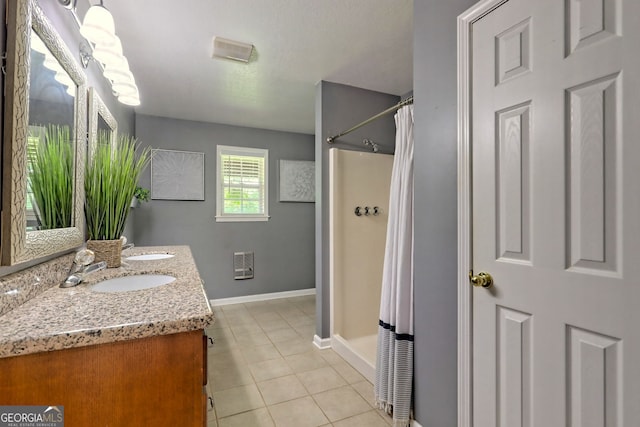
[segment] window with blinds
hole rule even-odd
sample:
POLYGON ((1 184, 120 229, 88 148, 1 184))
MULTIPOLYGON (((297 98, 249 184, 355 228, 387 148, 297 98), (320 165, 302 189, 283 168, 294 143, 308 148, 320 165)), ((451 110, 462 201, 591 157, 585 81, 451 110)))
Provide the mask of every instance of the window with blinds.
POLYGON ((239 147, 224 146, 218 145, 217 150, 217 204, 216 221, 268 221, 268 150, 239 147))

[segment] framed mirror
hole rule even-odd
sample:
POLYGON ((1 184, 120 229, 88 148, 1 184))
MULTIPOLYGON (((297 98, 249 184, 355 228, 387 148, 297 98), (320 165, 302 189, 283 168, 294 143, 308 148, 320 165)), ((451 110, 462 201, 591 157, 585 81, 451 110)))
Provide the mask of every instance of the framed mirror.
POLYGON ((88 133, 89 137, 88 146, 90 151, 95 147, 99 140, 106 140, 110 143, 115 143, 117 136, 117 130, 118 126, 117 122, 98 93, 92 86, 89 90, 89 122, 88 133))
POLYGON ((1 265, 13 265, 72 249, 81 245, 84 239, 83 191, 84 165, 86 154, 87 86, 82 69, 51 24, 44 15, 36 0, 15 0, 7 3, 7 37, 6 100, 2 173, 2 190, 1 265), (59 167, 54 175, 50 170, 40 168, 56 166, 55 158, 59 167), (56 187, 56 192, 41 190, 47 187, 56 187))

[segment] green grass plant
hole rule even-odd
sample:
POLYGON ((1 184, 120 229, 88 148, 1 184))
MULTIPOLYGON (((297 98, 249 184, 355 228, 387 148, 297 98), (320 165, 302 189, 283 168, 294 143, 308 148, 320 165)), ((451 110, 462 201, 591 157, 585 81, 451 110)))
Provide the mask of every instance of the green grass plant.
POLYGON ((97 146, 93 151, 91 157, 87 160, 85 175, 85 212, 87 224, 88 238, 94 240, 112 240, 119 239, 123 233, 131 202, 140 176, 150 160, 150 147, 138 150, 136 138, 125 135, 120 136, 115 143, 109 144, 110 138, 108 133, 99 133, 97 146))
POLYGON ((70 135, 70 130, 68 126, 49 124, 46 129, 44 142, 38 139, 30 140, 31 145, 28 149, 29 175, 30 185, 37 208, 40 229, 50 229, 71 227, 73 213, 74 145, 70 135))

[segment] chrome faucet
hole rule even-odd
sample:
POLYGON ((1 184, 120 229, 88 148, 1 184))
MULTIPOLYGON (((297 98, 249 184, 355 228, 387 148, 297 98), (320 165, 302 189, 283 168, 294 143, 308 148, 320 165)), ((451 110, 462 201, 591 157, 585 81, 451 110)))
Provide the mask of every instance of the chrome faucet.
POLYGON ((62 288, 74 287, 81 283, 87 275, 104 269, 107 267, 107 263, 104 261, 93 264, 91 264, 95 258, 94 252, 88 249, 83 249, 78 251, 75 257, 73 265, 66 280, 59 286, 62 288))

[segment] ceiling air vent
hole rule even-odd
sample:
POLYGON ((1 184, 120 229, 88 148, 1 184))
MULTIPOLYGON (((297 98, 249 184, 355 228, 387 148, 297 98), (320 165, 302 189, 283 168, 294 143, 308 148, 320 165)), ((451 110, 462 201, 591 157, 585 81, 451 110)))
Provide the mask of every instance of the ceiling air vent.
POLYGON ((248 63, 254 47, 252 44, 249 44, 231 40, 216 36, 213 39, 213 52, 212 56, 222 58, 248 63))

